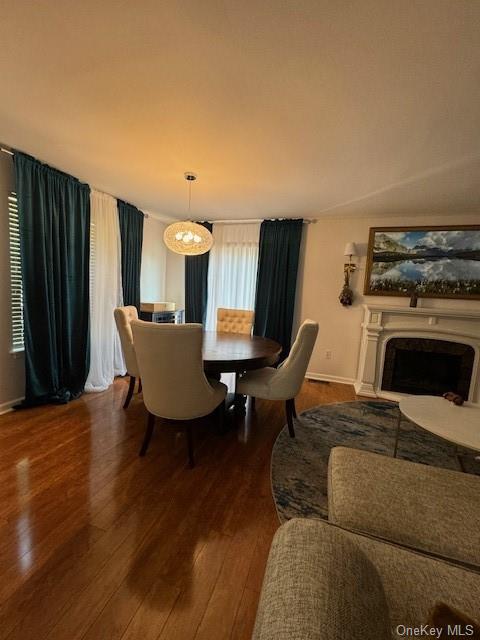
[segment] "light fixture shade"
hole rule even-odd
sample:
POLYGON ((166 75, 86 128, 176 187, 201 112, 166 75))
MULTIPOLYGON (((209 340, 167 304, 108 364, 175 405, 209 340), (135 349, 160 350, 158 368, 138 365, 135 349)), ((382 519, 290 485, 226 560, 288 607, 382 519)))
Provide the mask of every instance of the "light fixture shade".
POLYGON ((211 232, 206 228, 200 224, 189 221, 184 221, 171 224, 164 230, 164 241, 167 247, 172 251, 179 254, 192 256, 204 254, 210 250, 213 244, 213 238, 211 232))
POLYGON ((344 256, 355 256, 357 255, 357 251, 355 243, 350 242, 345 245, 344 254, 344 256))

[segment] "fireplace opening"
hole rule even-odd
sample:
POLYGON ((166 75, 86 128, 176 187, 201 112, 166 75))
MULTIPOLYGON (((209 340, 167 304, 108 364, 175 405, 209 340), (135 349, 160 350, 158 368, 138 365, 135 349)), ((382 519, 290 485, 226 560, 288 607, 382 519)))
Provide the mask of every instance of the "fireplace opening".
POLYGON ((441 395, 448 391, 453 391, 468 399, 474 361, 474 350, 470 345, 442 340, 419 338, 392 338, 387 342, 381 389, 403 393, 416 394, 441 395))

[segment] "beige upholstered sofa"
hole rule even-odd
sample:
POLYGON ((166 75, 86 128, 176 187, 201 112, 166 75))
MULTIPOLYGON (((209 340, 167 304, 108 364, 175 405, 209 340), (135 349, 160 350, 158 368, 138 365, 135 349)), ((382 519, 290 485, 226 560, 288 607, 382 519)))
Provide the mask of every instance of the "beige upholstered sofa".
POLYGON ((377 640, 405 637, 405 629, 427 623, 429 612, 438 601, 444 601, 478 620, 480 608, 480 477, 425 466, 347 448, 337 448, 332 451, 329 467, 329 521, 300 519, 291 520, 279 528, 272 544, 259 605, 253 639, 260 640, 377 640))

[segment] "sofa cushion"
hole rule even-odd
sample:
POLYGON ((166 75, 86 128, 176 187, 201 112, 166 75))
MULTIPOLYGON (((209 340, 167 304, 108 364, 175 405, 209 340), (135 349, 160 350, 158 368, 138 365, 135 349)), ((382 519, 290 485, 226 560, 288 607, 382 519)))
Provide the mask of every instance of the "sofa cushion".
POLYGON ((363 532, 422 550, 480 566, 480 477, 396 459, 366 451, 337 447, 330 453, 328 481, 329 520, 345 528, 363 532))
POLYGON ((401 633, 395 634, 399 625, 420 626, 427 621, 430 612, 437 602, 442 601, 476 619, 480 606, 480 572, 468 570, 451 562, 442 560, 390 543, 368 536, 344 531, 345 536, 351 541, 356 543, 362 551, 374 564, 381 580, 388 607, 393 637, 406 637, 401 633))
POLYGON ((259 640, 363 640, 369 638, 378 640, 391 639, 390 626, 383 588, 374 565, 361 551, 355 543, 347 539, 342 531, 321 521, 294 519, 279 528, 273 540, 264 581, 253 638, 259 640))

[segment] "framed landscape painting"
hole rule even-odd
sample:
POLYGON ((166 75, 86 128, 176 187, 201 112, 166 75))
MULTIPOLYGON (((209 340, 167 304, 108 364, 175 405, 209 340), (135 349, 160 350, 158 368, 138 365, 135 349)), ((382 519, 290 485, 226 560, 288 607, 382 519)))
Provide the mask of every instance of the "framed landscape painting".
POLYGON ((480 225, 462 226, 410 227, 371 228, 370 232, 364 294, 369 295, 411 296, 415 292, 420 297, 469 298, 480 299, 480 225))

